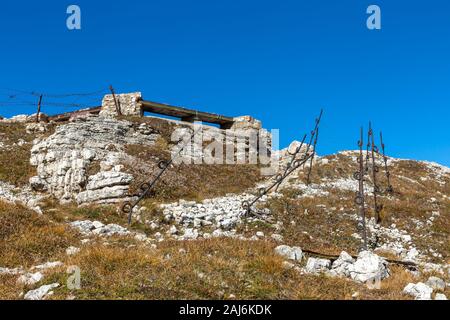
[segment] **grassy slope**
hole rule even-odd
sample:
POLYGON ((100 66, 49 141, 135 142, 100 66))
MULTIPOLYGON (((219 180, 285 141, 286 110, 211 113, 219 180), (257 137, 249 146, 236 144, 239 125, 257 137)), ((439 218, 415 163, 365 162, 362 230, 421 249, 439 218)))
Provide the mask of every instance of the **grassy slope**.
MULTIPOLYGON (((82 290, 69 292, 63 286, 55 291, 54 299, 64 299, 70 294, 80 299, 123 298, 127 299, 210 298, 227 298, 232 294, 239 299, 351 299, 352 294, 358 290, 360 299, 407 299, 401 292, 404 286, 413 280, 410 274, 399 268, 393 267, 391 277, 383 282, 381 290, 372 290, 344 279, 333 279, 322 276, 301 276, 295 271, 283 269, 282 260, 272 252, 276 244, 270 240, 246 242, 229 239, 201 240, 189 242, 163 242, 155 250, 132 239, 116 238, 95 241, 82 247, 80 254, 73 257, 66 257, 63 250, 70 245, 80 246, 81 236, 66 228, 66 222, 85 218, 126 225, 126 218, 119 215, 114 207, 95 207, 77 208, 70 206, 60 206, 50 202, 45 206, 46 216, 40 217, 22 207, 0 203, 0 267, 27 267, 48 261, 61 260, 67 265, 79 265, 82 271, 82 290), (179 253, 182 247, 187 253, 179 253)), ((283 222, 283 227, 278 230, 265 223, 248 224, 241 226, 239 231, 249 236, 261 230, 268 235, 276 232, 284 236, 285 243, 324 252, 337 254, 344 249, 354 254, 360 244, 350 235, 356 231, 354 223, 342 213, 354 213, 353 192, 333 189, 328 197, 298 198, 300 191, 287 189, 282 198, 270 201, 269 206, 277 220, 283 222)), ((450 195, 448 180, 442 185, 432 181, 433 175, 425 165, 411 161, 398 161, 392 166, 393 182, 397 194, 393 198, 381 197, 384 205, 382 225, 388 226, 393 223, 409 232, 420 250, 432 248, 443 254, 443 258, 436 262, 449 262, 449 200, 441 195, 450 195), (416 230, 412 218, 425 221, 434 210, 441 213, 432 225, 416 230), (423 238, 428 233, 431 237, 423 238), (433 197, 438 200, 430 202, 433 197)), ((195 169, 182 167, 177 175, 168 173, 164 183, 158 186, 154 201, 169 201, 180 198, 197 200, 245 190, 259 180, 258 168, 234 167, 217 168, 202 166, 195 169)), ((346 155, 327 156, 330 162, 313 169, 313 182, 321 182, 325 179, 350 178, 356 167, 346 155)), ((158 159, 164 158, 164 141, 158 150, 148 150, 130 147, 127 152, 143 161, 148 161, 150 172, 158 159)), ((15 299, 21 291, 31 289, 16 285, 14 276, 0 276, 0 298, 15 299)), ((64 284, 68 276, 63 268, 51 270, 42 282, 32 287, 57 281, 64 284)), ((12 182, 18 174, 5 171, 0 179, 12 182)), ((23 127, 8 132, 13 137, 23 137, 23 127)), ((151 234, 159 230, 152 231, 135 224, 133 228, 151 234)), ((147 177, 148 170, 143 169, 141 178, 147 177)), ((23 159, 18 158, 18 166, 27 162, 23 159)), ((10 165, 11 159, 8 155, 5 161, 10 165)), ((426 275, 414 281, 426 280, 426 275)), ((22 174, 26 169, 18 169, 22 174)))
MULTIPOLYGON (((241 241, 230 239, 217 239, 182 242, 169 241, 159 244, 157 250, 126 237, 115 237, 107 239, 93 239, 89 244, 83 245, 80 253, 71 257, 65 256, 62 251, 67 245, 79 245, 79 237, 60 223, 53 221, 48 217, 38 217, 35 213, 14 205, 1 204, 1 235, 4 245, 0 246, 1 265, 13 267, 19 264, 28 265, 57 260, 64 262, 65 266, 78 265, 81 270, 81 290, 70 291, 64 286, 57 289, 51 299, 65 299, 69 296, 81 299, 226 299, 233 295, 239 299, 351 299, 352 294, 358 290, 361 298, 380 299, 403 299, 408 297, 401 294, 401 288, 412 279, 410 274, 399 268, 393 268, 393 277, 383 282, 382 290, 369 290, 364 286, 345 279, 334 279, 323 276, 303 276, 293 270, 283 269, 283 259, 274 254, 275 243, 271 241, 241 241)), ((57 282, 65 284, 69 276, 64 266, 46 272, 45 279, 36 285, 28 287, 15 283, 16 276, 0 276, 0 299, 15 299, 19 297, 19 293, 49 283, 57 282)))

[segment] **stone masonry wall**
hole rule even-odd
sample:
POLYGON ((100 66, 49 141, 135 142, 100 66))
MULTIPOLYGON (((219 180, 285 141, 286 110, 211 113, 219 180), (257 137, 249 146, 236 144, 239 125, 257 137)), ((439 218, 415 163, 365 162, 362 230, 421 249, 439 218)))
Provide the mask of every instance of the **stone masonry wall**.
MULTIPOLYGON (((117 94, 115 95, 117 103, 119 104, 122 115, 129 116, 136 116, 140 117, 143 116, 142 106, 139 101, 143 95, 139 92, 123 94, 117 94)), ((101 116, 111 116, 113 117, 118 115, 116 109, 116 105, 112 94, 108 95, 105 95, 102 101, 102 110, 100 113, 101 116)))

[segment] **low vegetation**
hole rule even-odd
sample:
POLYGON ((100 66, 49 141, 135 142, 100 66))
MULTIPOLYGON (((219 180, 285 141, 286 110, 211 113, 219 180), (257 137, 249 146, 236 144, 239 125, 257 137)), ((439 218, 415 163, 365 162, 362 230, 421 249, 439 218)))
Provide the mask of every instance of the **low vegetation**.
POLYGON ((44 263, 61 255, 68 246, 80 243, 76 233, 64 224, 52 222, 47 217, 39 215, 21 206, 0 202, 0 266, 5 267, 14 268, 18 266, 27 267, 41 263, 44 263))

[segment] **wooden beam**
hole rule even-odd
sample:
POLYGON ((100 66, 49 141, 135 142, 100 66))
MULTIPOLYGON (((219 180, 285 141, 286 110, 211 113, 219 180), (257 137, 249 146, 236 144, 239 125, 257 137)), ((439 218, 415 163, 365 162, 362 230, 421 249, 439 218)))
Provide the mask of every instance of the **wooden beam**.
POLYGON ((192 122, 196 121, 200 121, 210 123, 218 124, 224 129, 228 129, 234 124, 234 120, 232 117, 228 117, 211 113, 203 112, 175 106, 154 102, 141 100, 142 107, 144 112, 148 112, 170 116, 179 118, 183 121, 192 122))
POLYGON ((52 116, 48 117, 48 120, 51 121, 58 122, 63 121, 67 121, 73 116, 78 116, 90 114, 99 114, 102 108, 103 107, 95 107, 91 108, 69 112, 52 116))

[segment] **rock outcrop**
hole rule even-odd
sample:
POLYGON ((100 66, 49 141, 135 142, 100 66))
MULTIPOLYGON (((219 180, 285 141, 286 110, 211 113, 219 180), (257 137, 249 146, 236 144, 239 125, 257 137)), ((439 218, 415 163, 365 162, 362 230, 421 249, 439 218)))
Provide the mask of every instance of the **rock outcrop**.
POLYGON ((52 283, 54 284, 46 285, 42 286, 37 289, 27 292, 24 297, 25 300, 41 300, 45 298, 47 296, 52 294, 52 289, 59 287, 59 283, 52 283))
POLYGON ((123 147, 127 144, 152 145, 159 136, 145 124, 135 125, 133 123, 104 117, 91 116, 84 118, 78 118, 73 122, 57 127, 55 133, 49 137, 42 140, 35 140, 31 152, 31 164, 37 167, 37 176, 30 178, 30 184, 36 191, 46 191, 65 202, 75 200, 79 203, 94 202, 102 203, 113 202, 126 196, 129 185, 133 178, 128 174, 122 172, 123 166, 120 161, 127 155, 123 152, 123 147), (97 164, 99 172, 90 172, 97 164))
POLYGON ((416 284, 410 283, 405 287, 403 291, 404 293, 414 297, 417 300, 431 300, 431 296, 433 291, 433 289, 427 285, 421 282, 420 282, 416 284))
POLYGON ((292 247, 285 245, 281 245, 275 248, 275 253, 281 256, 290 260, 298 261, 302 261, 303 255, 301 248, 297 247, 292 247))

